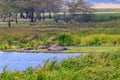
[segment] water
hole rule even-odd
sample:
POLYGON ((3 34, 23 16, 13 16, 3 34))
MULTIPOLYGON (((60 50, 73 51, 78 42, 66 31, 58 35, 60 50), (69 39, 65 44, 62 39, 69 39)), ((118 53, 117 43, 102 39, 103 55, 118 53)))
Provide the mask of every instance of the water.
POLYGON ((24 70, 28 68, 29 67, 35 67, 36 65, 40 65, 41 66, 46 60, 51 59, 57 58, 59 61, 63 60, 63 59, 71 56, 74 57, 80 55, 80 53, 75 53, 71 54, 63 53, 65 54, 61 53, 31 53, 21 52, 23 53, 19 52, 0 52, 0 73, 2 71, 5 66, 7 66, 7 69, 14 70, 24 70))

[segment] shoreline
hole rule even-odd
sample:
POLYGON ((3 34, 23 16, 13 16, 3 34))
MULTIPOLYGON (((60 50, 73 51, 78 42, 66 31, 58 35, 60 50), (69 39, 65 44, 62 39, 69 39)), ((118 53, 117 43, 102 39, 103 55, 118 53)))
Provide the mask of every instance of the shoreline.
POLYGON ((21 51, 17 50, 19 51, 15 50, 0 50, 3 52, 16 52, 25 53, 23 52, 28 53, 70 53, 68 54, 75 53, 88 53, 86 52, 70 52, 58 51, 42 51, 30 50, 25 50, 21 51))
POLYGON ((54 51, 50 51, 46 49, 39 49, 35 50, 37 49, 32 50, 28 50, 20 49, 21 50, 17 49, 8 49, 2 50, 0 51, 7 52, 19 52, 23 53, 21 52, 32 53, 99 53, 110 52, 110 51, 114 52, 119 50, 120 48, 120 46, 67 46, 68 50, 54 51))

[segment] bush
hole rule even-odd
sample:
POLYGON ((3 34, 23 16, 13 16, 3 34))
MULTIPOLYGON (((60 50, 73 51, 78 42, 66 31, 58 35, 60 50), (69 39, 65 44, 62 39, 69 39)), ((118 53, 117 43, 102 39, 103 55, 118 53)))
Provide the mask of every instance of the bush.
POLYGON ((93 34, 95 35, 91 35, 83 36, 81 39, 81 45, 110 45, 108 46, 113 45, 120 45, 120 40, 119 42, 120 38, 120 35, 115 35, 101 34, 93 34))
POLYGON ((100 45, 101 44, 100 41, 99 37, 95 36, 94 36, 92 40, 88 42, 88 45, 100 45))
POLYGON ((79 16, 75 16, 74 19, 74 21, 79 22, 89 22, 93 21, 94 15, 92 14, 80 14, 79 16))
POLYGON ((58 34, 57 40, 59 45, 72 45, 73 43, 73 37, 68 34, 60 34, 59 36, 58 34))

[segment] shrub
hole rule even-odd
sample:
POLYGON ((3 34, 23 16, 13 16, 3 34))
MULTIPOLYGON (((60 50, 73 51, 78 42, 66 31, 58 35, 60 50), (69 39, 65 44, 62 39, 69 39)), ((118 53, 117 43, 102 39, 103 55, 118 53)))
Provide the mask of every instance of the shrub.
POLYGON ((116 35, 102 34, 93 34, 95 35, 91 35, 83 36, 81 39, 81 45, 110 45, 108 46, 113 45, 120 45, 120 40, 119 42, 120 38, 120 35, 116 35))
POLYGON ((91 22, 93 19, 94 15, 92 14, 80 14, 82 15, 75 16, 74 21, 79 22, 91 22))
POLYGON ((68 34, 60 34, 59 36, 58 34, 57 41, 58 39, 58 44, 61 45, 72 45, 73 43, 73 37, 68 34))

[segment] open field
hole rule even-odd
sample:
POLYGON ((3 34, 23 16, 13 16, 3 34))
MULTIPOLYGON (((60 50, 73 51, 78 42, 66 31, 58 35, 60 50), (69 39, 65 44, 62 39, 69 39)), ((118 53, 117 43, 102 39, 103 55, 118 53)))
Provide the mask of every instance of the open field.
POLYGON ((109 12, 107 13, 112 12, 120 12, 120 8, 108 8, 110 9, 106 8, 98 8, 93 11, 98 12, 109 12))
POLYGON ((78 46, 74 47, 75 46, 68 47, 70 50, 64 52, 82 52, 93 53, 97 53, 110 52, 115 52, 119 50, 120 50, 120 46, 80 46, 82 47, 78 46))

